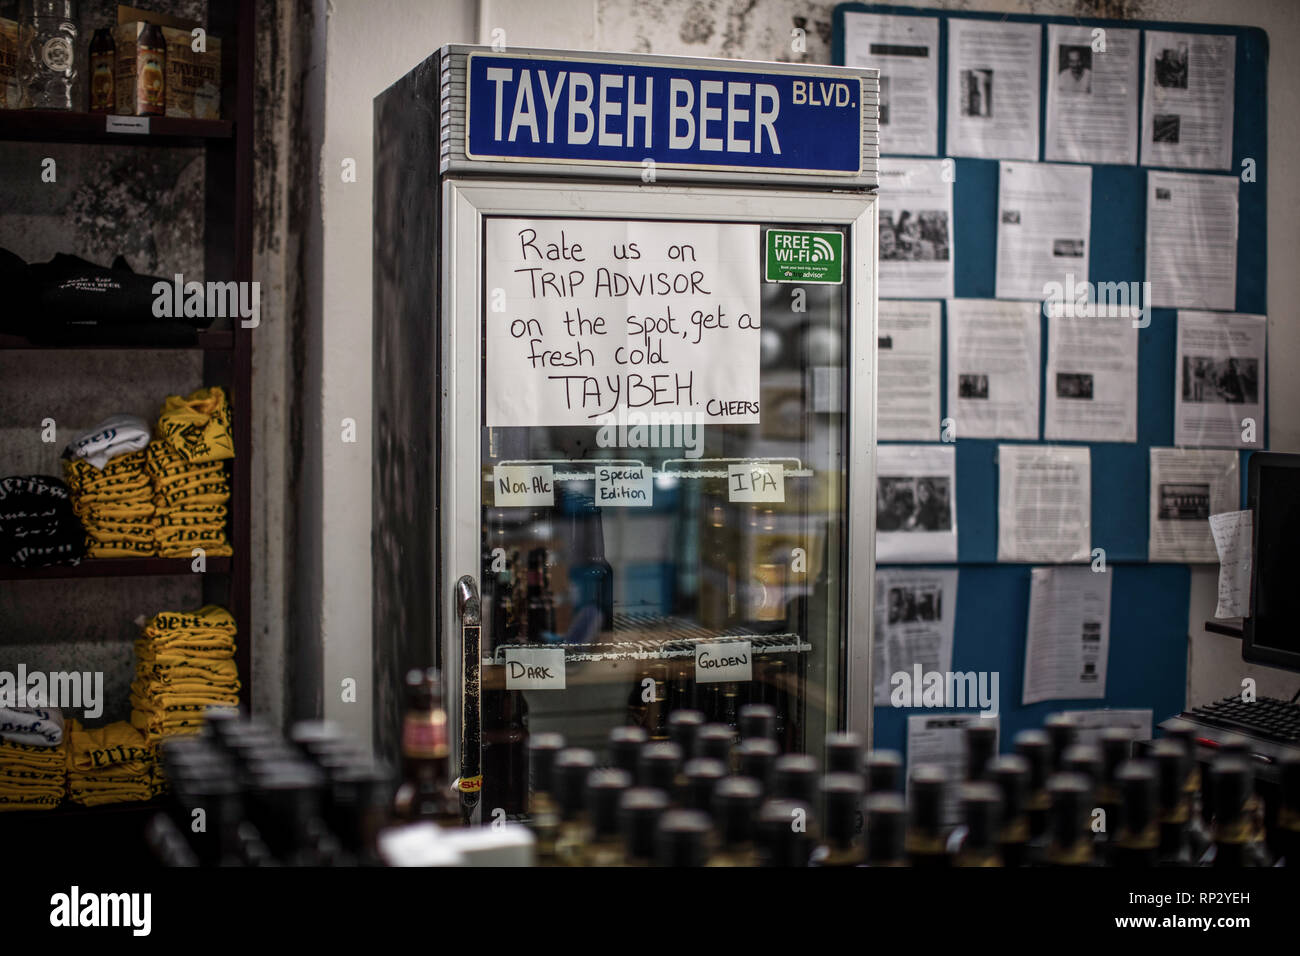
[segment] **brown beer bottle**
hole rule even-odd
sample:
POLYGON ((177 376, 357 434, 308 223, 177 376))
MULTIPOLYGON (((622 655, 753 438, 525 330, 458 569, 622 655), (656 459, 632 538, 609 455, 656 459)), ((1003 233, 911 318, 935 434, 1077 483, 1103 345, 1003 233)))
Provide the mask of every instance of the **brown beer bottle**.
POLYGON ((1026 808, 1029 768, 1024 758, 1016 754, 998 755, 986 765, 988 778, 1000 791, 1002 811, 998 840, 1003 867, 1018 867, 1027 865, 1029 858, 1029 836, 1030 830, 1026 808))
POLYGON ((89 50, 90 68, 89 72, 90 112, 112 112, 116 107, 115 92, 115 42, 110 28, 95 29, 89 50))
POLYGON ((962 785, 961 796, 965 834, 960 848, 954 860, 954 865, 961 867, 1001 867, 1002 863, 999 841, 1001 818, 1001 796, 998 787, 988 782, 969 782, 962 785))
POLYGON ((831 773, 824 776, 820 787, 822 803, 825 807, 822 841, 812 856, 812 865, 826 867, 854 867, 865 863, 865 852, 862 837, 859 831, 859 816, 865 789, 861 775, 856 773, 831 773))
POLYGON ((905 849, 906 808, 901 794, 891 790, 869 794, 865 802, 865 839, 866 865, 870 867, 902 867, 907 865, 905 849))
POLYGON ((140 33, 137 45, 137 93, 138 115, 163 115, 165 111, 165 68, 166 48, 165 39, 160 26, 150 23, 140 33))
POLYGON ((945 791, 948 783, 945 771, 940 767, 932 765, 921 765, 912 774, 909 812, 905 843, 907 855, 914 867, 947 867, 952 863, 947 853, 943 816, 945 791))
POLYGON ((718 782, 713 794, 713 812, 714 826, 718 836, 718 845, 708 865, 714 867, 738 867, 757 866, 759 861, 755 840, 757 825, 756 816, 764 793, 758 782, 750 778, 740 776, 726 778, 718 782))
POLYGON ((403 820, 428 820, 443 826, 461 826, 463 821, 459 797, 453 789, 450 776, 447 717, 442 705, 441 677, 435 668, 424 670, 414 669, 408 673, 406 680, 407 708, 402 731, 402 780, 394 797, 394 815, 403 820))
POLYGON ((1085 775, 1074 773, 1058 773, 1049 778, 1047 789, 1050 801, 1048 842, 1046 855, 1047 865, 1058 867, 1087 867, 1095 865, 1094 842, 1087 821, 1092 805, 1092 787, 1085 775))

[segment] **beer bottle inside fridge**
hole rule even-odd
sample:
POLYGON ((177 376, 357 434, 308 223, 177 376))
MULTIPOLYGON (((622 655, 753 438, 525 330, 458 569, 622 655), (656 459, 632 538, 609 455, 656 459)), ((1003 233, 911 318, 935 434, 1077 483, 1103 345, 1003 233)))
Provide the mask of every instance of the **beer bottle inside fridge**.
POLYGON ((1028 865, 1030 830, 1027 811, 1027 801, 1029 774, 1029 765, 1019 754, 1004 754, 993 758, 986 766, 987 778, 999 789, 1002 811, 998 840, 1003 867, 1018 867, 1028 865))
POLYGON ((632 787, 633 778, 630 773, 620 769, 600 769, 592 772, 587 779, 587 811, 589 830, 583 861, 585 865, 599 867, 617 865, 623 859, 623 845, 619 827, 619 805, 624 793, 632 787))
POLYGON ((821 803, 824 807, 821 841, 812 858, 812 865, 830 867, 853 867, 865 863, 865 850, 859 830, 858 818, 865 791, 862 776, 857 773, 831 773, 824 777, 820 786, 821 803))
POLYGON ((438 670, 411 670, 406 677, 407 703, 402 732, 402 780, 394 797, 394 813, 400 820, 425 820, 449 827, 460 826, 463 822, 459 798, 453 789, 450 774, 447 717, 442 705, 441 679, 438 670))
POLYGON ((923 764, 914 771, 911 780, 906 837, 906 852, 913 866, 922 867, 948 867, 951 862, 947 852, 943 814, 945 793, 948 783, 946 773, 941 767, 923 764))
POLYGON ((554 602, 546 587, 546 548, 538 548, 529 550, 526 604, 526 616, 528 640, 535 643, 547 640, 546 634, 554 634, 556 627, 554 602))
POLYGON ((1158 784, 1155 770, 1149 762, 1129 760, 1120 765, 1114 776, 1113 784, 1118 794, 1122 809, 1108 814, 1108 822, 1115 835, 1111 845, 1110 860, 1116 868, 1142 868, 1155 866, 1158 861, 1160 845, 1160 830, 1157 794, 1158 784))
POLYGON ((866 865, 872 867, 900 867, 908 865, 905 850, 905 836, 907 813, 903 798, 898 792, 890 789, 868 794, 865 803, 865 847, 866 865))
POLYGON ((569 575, 575 594, 575 614, 583 607, 594 607, 600 614, 600 631, 612 631, 614 624, 614 586, 613 569, 605 557, 605 546, 602 522, 602 510, 589 503, 585 510, 574 516, 574 521, 578 523, 579 533, 574 536, 577 554, 573 555, 569 575))
POLYGON ((742 867, 759 865, 755 838, 757 827, 757 815, 763 792, 758 782, 748 777, 738 776, 721 779, 715 786, 713 798, 713 820, 718 839, 717 847, 708 865, 716 867, 742 867))
POLYGON ((960 797, 964 830, 964 836, 961 846, 954 859, 954 865, 962 867, 998 867, 1003 865, 999 839, 1001 823, 1001 796, 998 787, 988 782, 967 782, 962 785, 960 797))
POLYGON ((518 690, 493 689, 484 691, 482 699, 483 715, 482 749, 483 771, 483 804, 489 813, 501 808, 509 818, 526 812, 528 785, 528 711, 523 692, 518 690))

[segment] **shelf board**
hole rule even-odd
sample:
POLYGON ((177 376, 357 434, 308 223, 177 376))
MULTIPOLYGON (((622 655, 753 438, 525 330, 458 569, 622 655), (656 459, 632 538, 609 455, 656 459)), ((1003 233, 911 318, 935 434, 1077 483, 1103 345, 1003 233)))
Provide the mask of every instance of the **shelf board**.
POLYGON ((109 132, 106 128, 107 114, 52 110, 0 110, 0 140, 36 142, 64 142, 144 146, 190 142, 196 145, 208 140, 232 138, 234 123, 224 120, 199 120, 150 116, 150 133, 142 134, 109 132))
POLYGON ((0 350, 36 350, 59 351, 98 350, 124 350, 135 351, 176 350, 231 351, 234 346, 234 333, 229 331, 199 333, 193 344, 172 344, 164 343, 142 344, 126 344, 107 342, 97 343, 57 344, 37 343, 19 335, 0 334, 0 350))
MULTIPOLYGON (((174 558, 143 557, 139 558, 84 558, 79 565, 58 565, 36 569, 27 569, 6 565, 0 565, 0 580, 24 580, 156 576, 178 576, 195 574, 191 569, 192 558, 174 558)), ((227 557, 209 557, 205 574, 229 574, 231 567, 231 559, 227 557)))

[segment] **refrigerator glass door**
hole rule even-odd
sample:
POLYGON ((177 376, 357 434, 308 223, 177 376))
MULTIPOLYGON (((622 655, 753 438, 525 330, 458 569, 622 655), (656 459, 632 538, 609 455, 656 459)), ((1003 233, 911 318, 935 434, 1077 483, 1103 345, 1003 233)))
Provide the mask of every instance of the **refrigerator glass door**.
POLYGON ((482 598, 481 723, 484 817, 522 814, 527 803, 527 737, 552 731, 604 758, 607 735, 617 725, 640 725, 652 739, 667 738, 669 714, 690 707, 735 733, 740 709, 753 702, 772 706, 781 749, 819 753, 826 732, 850 726, 866 733, 870 710, 871 529, 874 347, 874 209, 869 196, 710 189, 448 183, 445 335, 444 484, 449 583, 464 573, 477 574, 482 598))

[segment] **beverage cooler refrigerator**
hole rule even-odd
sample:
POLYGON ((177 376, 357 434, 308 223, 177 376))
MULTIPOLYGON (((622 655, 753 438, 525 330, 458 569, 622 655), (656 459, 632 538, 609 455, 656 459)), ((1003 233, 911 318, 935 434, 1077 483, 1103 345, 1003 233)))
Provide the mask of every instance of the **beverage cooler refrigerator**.
POLYGON ((876 305, 877 77, 875 71, 796 64, 452 46, 444 47, 375 100, 373 588, 375 727, 380 751, 396 755, 403 675, 411 666, 442 668, 459 790, 480 821, 518 816, 527 805, 527 739, 547 731, 603 754, 612 727, 635 724, 664 739, 673 710, 691 708, 734 731, 739 710, 751 702, 773 706, 781 748, 816 753, 830 730, 871 731, 876 305))

